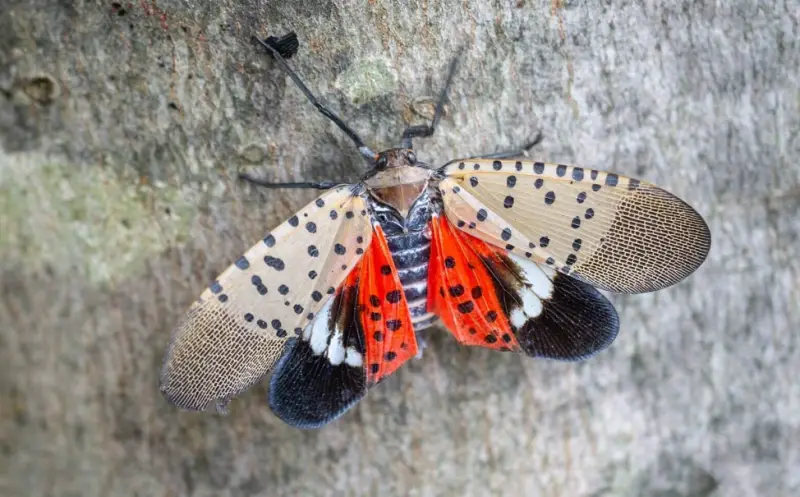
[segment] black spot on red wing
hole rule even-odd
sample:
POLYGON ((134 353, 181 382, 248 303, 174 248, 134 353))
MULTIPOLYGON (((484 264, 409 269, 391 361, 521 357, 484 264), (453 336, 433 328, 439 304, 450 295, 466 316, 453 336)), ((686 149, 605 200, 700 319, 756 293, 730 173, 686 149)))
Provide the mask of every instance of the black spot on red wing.
POLYGON ((390 362, 392 361, 396 358, 397 354, 395 352, 391 351, 390 351, 385 354, 385 360, 390 362))
POLYGON ((497 342, 497 338, 495 335, 491 334, 487 334, 484 338, 485 342, 489 343, 490 344, 497 342))
POLYGON ((375 341, 380 342, 383 340, 383 336, 382 332, 378 331, 375 331, 373 335, 373 337, 375 341))
POLYGON ((266 265, 275 269, 282 272, 285 268, 285 264, 282 259, 267 255, 263 258, 266 265))
POLYGON ((274 236, 270 234, 266 236, 263 240, 264 244, 268 247, 270 247, 270 248, 274 246, 276 242, 276 240, 274 236))
POLYGON ((463 314, 467 314, 471 313, 474 309, 474 302, 470 300, 471 301, 466 301, 458 304, 457 307, 459 311, 463 314))
POLYGON ((373 307, 379 307, 380 305, 380 300, 377 295, 372 295, 369 297, 370 303, 373 307))
POLYGON ((387 329, 391 331, 395 331, 399 329, 402 325, 402 321, 400 320, 388 320, 387 319, 386 324, 387 329))
POLYGON ((400 291, 395 289, 388 292, 387 291, 386 298, 387 302, 394 304, 400 302, 401 298, 402 295, 400 291))
POLYGON ((450 269, 454 268, 456 264, 455 260, 452 256, 448 256, 445 260, 445 267, 449 268, 450 269))
POLYGON ((381 273, 386 276, 390 275, 391 273, 391 267, 388 265, 383 265, 381 268, 381 273))
POLYGON ((492 323, 497 320, 498 314, 495 310, 491 310, 486 314, 486 318, 487 322, 492 323))
POLYGON ((383 318, 382 317, 380 313, 372 312, 370 316, 370 319, 373 321, 379 321, 383 318))
POLYGON ((294 227, 297 227, 299 223, 299 220, 297 216, 295 215, 296 216, 292 216, 288 221, 289 224, 294 227))
POLYGON ((452 297, 459 297, 464 294, 465 289, 464 289, 463 285, 459 284, 452 286, 448 289, 449 293, 452 297))
POLYGON ((370 370, 372 374, 377 374, 380 368, 380 365, 376 363, 374 363, 370 365, 370 370))
POLYGON ((501 237, 503 241, 507 241, 511 238, 512 234, 512 231, 507 227, 503 229, 501 233, 501 237))
POLYGON ((471 293, 473 299, 477 299, 481 297, 482 295, 482 289, 480 286, 476 286, 472 288, 471 293))
POLYGON ((511 336, 507 333, 506 333, 502 335, 502 340, 507 343, 510 343, 512 339, 511 340, 511 336))

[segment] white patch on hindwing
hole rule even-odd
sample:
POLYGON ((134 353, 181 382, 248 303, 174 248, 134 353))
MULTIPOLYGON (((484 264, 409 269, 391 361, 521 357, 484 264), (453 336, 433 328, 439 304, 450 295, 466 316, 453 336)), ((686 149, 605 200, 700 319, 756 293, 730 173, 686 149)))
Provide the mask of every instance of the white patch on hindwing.
POLYGON ((511 307, 509 315, 510 324, 517 330, 524 326, 526 322, 539 316, 543 310, 544 301, 552 297, 553 287, 552 279, 556 273, 551 268, 543 267, 517 255, 509 254, 511 260, 520 267, 521 287, 518 294, 521 300, 511 307))
POLYGON ((363 363, 363 355, 353 347, 345 347, 343 331, 337 327, 340 325, 336 322, 334 330, 329 328, 332 307, 335 297, 331 297, 312 321, 304 330, 302 334, 302 339, 308 342, 314 355, 320 355, 324 354, 332 365, 337 366, 344 363, 352 367, 361 367, 363 363))

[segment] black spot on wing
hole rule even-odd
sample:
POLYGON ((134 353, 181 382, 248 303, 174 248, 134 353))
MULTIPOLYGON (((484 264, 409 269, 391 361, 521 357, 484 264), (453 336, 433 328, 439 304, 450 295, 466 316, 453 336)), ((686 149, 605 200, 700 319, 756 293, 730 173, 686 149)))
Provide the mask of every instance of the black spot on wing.
POLYGON ((363 367, 352 367, 343 362, 335 366, 331 364, 325 354, 314 355, 308 343, 297 338, 288 340, 286 352, 279 362, 270 382, 269 405, 275 415, 291 426, 299 428, 318 428, 336 419, 365 396, 367 391, 365 371, 363 367))

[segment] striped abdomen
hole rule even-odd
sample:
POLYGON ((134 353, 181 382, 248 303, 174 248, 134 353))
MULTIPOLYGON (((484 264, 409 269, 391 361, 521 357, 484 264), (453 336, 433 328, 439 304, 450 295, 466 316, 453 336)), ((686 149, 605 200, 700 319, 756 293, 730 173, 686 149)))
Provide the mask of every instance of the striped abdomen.
POLYGON ((437 319, 433 313, 428 312, 427 303, 428 270, 430 253, 430 240, 422 230, 417 232, 403 233, 387 236, 388 247, 390 251, 406 296, 415 331, 419 331, 432 325, 437 319))

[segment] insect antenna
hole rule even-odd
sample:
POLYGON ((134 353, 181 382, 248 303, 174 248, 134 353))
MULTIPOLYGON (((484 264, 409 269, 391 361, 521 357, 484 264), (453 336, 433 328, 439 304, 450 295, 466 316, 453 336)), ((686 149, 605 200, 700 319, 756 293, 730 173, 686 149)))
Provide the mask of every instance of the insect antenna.
POLYGON ((457 67, 460 56, 463 49, 459 49, 456 55, 452 60, 450 64, 447 77, 446 82, 441 92, 435 109, 434 116, 430 125, 415 125, 407 127, 403 132, 401 139, 401 147, 411 149, 413 148, 412 141, 413 137, 427 137, 432 136, 441 117, 449 88, 452 83, 457 67))
POLYGON ((335 182, 331 181, 315 182, 294 182, 274 183, 265 181, 240 172, 238 176, 240 179, 259 186, 274 189, 309 189, 326 190, 332 188, 337 185, 342 184, 347 182, 335 182))
POLYGON ((306 86, 299 77, 289 66, 282 55, 280 50, 274 46, 276 44, 274 40, 263 40, 254 35, 254 37, 261 45, 267 49, 279 66, 292 80, 308 99, 317 109, 321 113, 335 123, 340 129, 346 133, 355 144, 362 155, 372 163, 376 160, 377 155, 364 144, 363 140, 359 137, 355 131, 346 124, 330 109, 319 101, 306 86))

